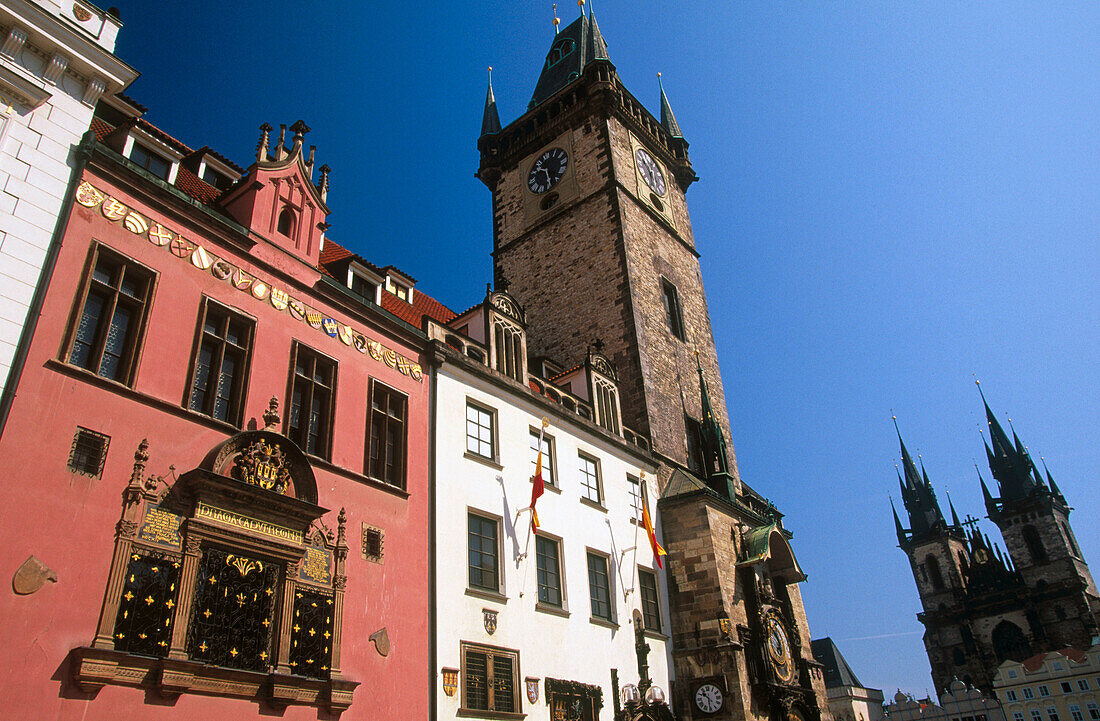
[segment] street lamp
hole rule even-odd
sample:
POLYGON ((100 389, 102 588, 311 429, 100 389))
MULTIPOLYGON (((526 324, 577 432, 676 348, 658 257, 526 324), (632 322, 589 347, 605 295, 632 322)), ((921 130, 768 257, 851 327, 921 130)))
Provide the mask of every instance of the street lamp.
POLYGON ((639 684, 627 684, 618 690, 618 669, 611 669, 615 708, 614 721, 675 721, 675 717, 667 704, 664 690, 653 684, 648 672, 648 657, 650 646, 645 642, 643 621, 640 613, 636 610, 633 615, 639 676, 639 684))

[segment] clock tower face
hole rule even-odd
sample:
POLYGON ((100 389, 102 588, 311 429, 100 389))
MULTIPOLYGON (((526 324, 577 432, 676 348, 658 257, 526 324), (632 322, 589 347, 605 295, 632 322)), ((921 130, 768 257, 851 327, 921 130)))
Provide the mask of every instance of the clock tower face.
POLYGON ((639 171, 644 182, 657 196, 664 196, 666 191, 666 185, 663 173, 659 165, 645 148, 638 148, 635 154, 635 157, 639 171))
POLYGON ((714 683, 706 683, 697 688, 694 698, 695 704, 700 711, 709 714, 717 713, 722 708, 724 699, 721 690, 714 683))
POLYGON ((563 177, 568 166, 569 159, 567 154, 563 149, 555 147, 547 150, 538 157, 532 166, 527 177, 527 186, 530 191, 537 194, 545 193, 555 186, 563 177))

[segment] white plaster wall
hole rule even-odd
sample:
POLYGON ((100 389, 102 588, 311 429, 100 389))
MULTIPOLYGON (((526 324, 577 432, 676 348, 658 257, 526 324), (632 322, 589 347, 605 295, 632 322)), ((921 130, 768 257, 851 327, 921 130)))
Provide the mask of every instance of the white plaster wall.
MULTIPOLYGON (((33 110, 0 87, 0 221, 0 392, 6 384, 14 355, 68 185, 74 161, 73 150, 90 126, 94 105, 82 101, 97 64, 112 51, 119 23, 96 10, 82 24, 73 15, 74 3, 12 1, 0 15, 1 43, 13 26, 28 34, 26 42, 12 57, 0 53, 0 69, 46 92, 50 96, 33 110), (56 51, 67 57, 68 69, 53 84, 43 77, 49 60, 56 51), (44 18, 33 6, 52 15, 44 18)), ((123 88, 136 74, 118 81, 113 66, 94 76, 112 93, 123 88)))
MULTIPOLYGON (((528 545, 529 514, 523 514, 514 526, 517 510, 528 506, 530 498, 530 430, 539 428, 543 414, 535 403, 516 395, 507 397, 500 389, 445 363, 437 374, 436 478, 437 656, 435 683, 440 718, 455 718, 461 704, 462 684, 453 697, 444 695, 440 668, 461 668, 460 640, 519 650, 520 710, 534 721, 550 718, 543 680, 548 677, 599 685, 605 691, 601 719, 613 718, 610 669, 618 668, 620 686, 638 681, 632 611, 641 606, 637 589, 624 599, 624 588, 636 588, 635 551, 628 551, 620 562, 621 552, 638 544, 637 559, 644 568, 655 568, 644 530, 632 522, 627 476, 646 473, 653 512, 655 470, 585 430, 552 419, 546 434, 553 436, 557 491, 548 488, 537 504, 542 532, 561 539, 564 605, 568 618, 536 610, 537 584, 534 540, 528 545), (500 561, 504 601, 491 600, 467 593, 467 512, 501 518, 503 552, 500 561), (466 457, 465 409, 468 399, 495 410, 500 469, 466 457), (610 555, 609 572, 616 629, 596 624, 591 619, 586 555, 589 548, 610 555), (605 512, 582 502, 578 457, 580 450, 600 460, 605 512), (486 608, 498 611, 498 626, 493 636, 485 632, 482 610, 486 608), (539 700, 534 705, 527 701, 524 678, 539 678, 539 700), (526 549, 530 552, 524 561, 518 557, 526 549)), ((650 636, 650 677, 667 692, 669 688, 669 642, 650 636)), ((664 571, 657 571, 663 630, 668 630, 668 607, 664 571)))

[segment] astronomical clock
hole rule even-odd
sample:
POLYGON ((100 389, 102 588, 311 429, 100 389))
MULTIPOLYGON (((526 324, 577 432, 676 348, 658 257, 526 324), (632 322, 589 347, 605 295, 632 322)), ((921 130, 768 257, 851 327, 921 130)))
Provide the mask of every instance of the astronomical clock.
POLYGON ((773 583, 767 567, 758 567, 752 570, 755 582, 755 613, 750 613, 750 631, 747 635, 751 640, 747 651, 756 657, 755 692, 771 712, 771 718, 786 721, 809 721, 819 716, 808 679, 810 670, 803 668, 800 635, 792 604, 783 583, 773 583))

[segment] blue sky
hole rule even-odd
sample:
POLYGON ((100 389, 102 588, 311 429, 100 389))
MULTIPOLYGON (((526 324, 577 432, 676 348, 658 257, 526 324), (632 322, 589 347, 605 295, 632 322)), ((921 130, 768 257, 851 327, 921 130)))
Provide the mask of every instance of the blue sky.
MULTIPOLYGON (((887 494, 896 493, 893 408, 910 451, 920 453, 944 505, 948 488, 960 514, 983 514, 973 463, 985 463, 978 429, 983 420, 974 373, 1003 422, 1010 417, 1034 456, 1043 456, 1075 511, 1071 518, 1086 557, 1100 564, 1096 447, 1100 342, 1100 122, 1100 3, 878 3, 670 2, 598 0, 599 21, 622 80, 653 111, 658 111, 656 73, 660 70, 701 180, 688 192, 742 476, 784 511, 807 581, 802 587, 814 637, 832 636, 864 684, 887 692, 931 690, 913 581, 894 537, 887 494)), ((150 108, 148 119, 195 148, 207 143, 243 166, 251 162, 261 123, 308 122, 319 163, 332 165, 330 237, 382 265, 393 264, 417 278, 421 289, 460 310, 479 300, 491 270, 490 196, 473 174, 488 64, 504 123, 524 110, 552 35, 550 2, 415 3, 147 2, 117 0, 124 22, 117 53, 143 73, 129 93, 150 108)), ((557 11, 566 23, 577 15, 568 0, 557 11)))

